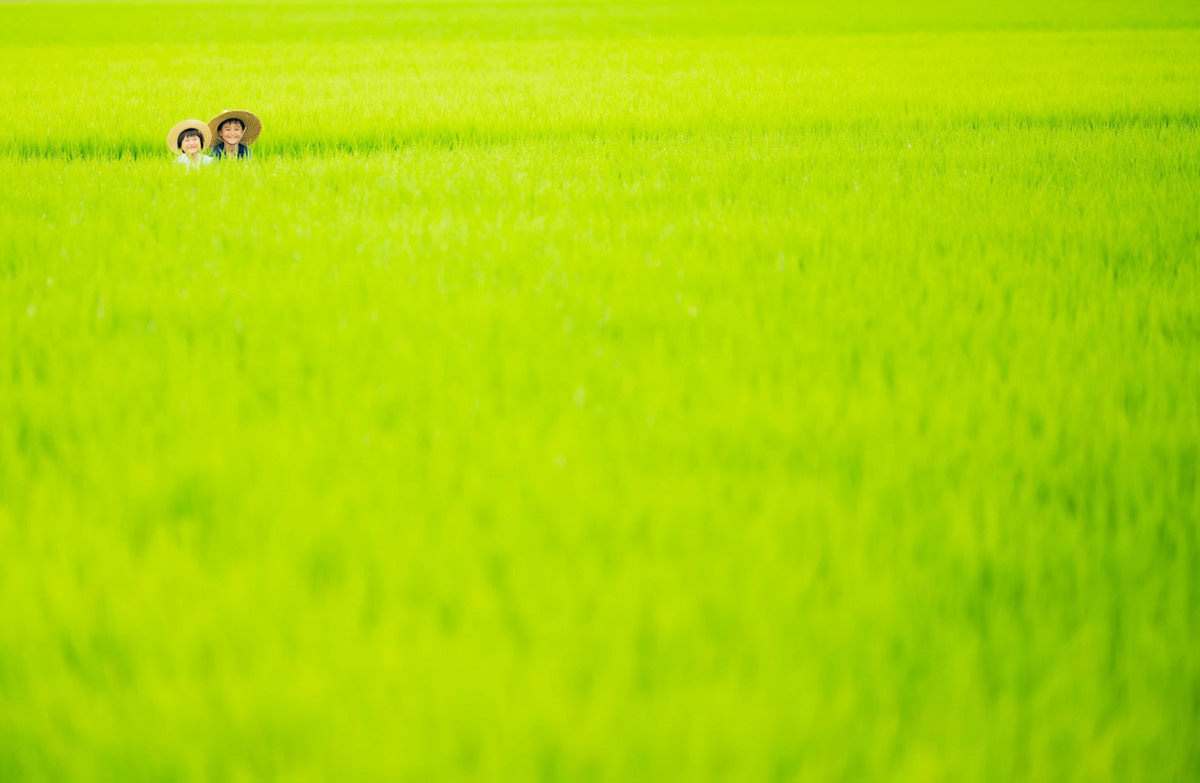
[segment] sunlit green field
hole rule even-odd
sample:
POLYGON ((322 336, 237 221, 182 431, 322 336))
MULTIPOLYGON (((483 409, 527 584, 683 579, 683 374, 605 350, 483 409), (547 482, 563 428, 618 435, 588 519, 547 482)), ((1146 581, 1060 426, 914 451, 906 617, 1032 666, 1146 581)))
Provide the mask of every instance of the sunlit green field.
POLYGON ((0 782, 32 781, 1197 781, 1200 772, 1200 5, 1190 0, 958 3, 842 2, 328 2, 296 3, 0 3, 0 627, 0 782), (173 165, 164 137, 176 120, 250 108, 265 122, 253 161, 188 173, 173 165))

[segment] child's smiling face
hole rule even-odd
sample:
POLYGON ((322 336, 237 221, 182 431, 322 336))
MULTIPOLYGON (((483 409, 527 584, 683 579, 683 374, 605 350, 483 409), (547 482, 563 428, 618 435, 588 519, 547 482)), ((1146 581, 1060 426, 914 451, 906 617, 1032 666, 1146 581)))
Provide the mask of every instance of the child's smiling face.
POLYGON ((238 144, 243 136, 243 128, 241 122, 237 120, 229 120, 221 124, 219 130, 219 134, 223 142, 231 146, 238 144))
POLYGON ((198 133, 192 132, 181 139, 180 143, 180 147, 183 152, 189 155, 194 155, 200 151, 202 144, 202 139, 198 133))

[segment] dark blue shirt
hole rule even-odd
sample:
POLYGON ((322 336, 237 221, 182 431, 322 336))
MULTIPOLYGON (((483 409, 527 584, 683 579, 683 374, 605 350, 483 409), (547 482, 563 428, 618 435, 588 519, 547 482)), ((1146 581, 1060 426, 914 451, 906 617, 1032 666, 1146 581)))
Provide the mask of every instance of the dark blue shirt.
MULTIPOLYGON (((212 151, 212 157, 215 159, 221 159, 226 157, 225 144, 219 141, 212 151)), ((250 147, 239 142, 238 147, 237 158, 244 158, 249 159, 252 155, 250 147)))

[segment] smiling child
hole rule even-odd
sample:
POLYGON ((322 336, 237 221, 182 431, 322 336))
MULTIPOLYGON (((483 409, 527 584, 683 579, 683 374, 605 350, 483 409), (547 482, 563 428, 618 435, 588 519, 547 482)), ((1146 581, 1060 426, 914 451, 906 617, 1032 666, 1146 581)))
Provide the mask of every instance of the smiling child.
POLYGON ((211 135, 208 125, 196 118, 179 122, 168 133, 167 142, 169 149, 179 154, 174 161, 190 170, 201 168, 212 163, 213 159, 203 154, 202 150, 209 146, 211 135))
POLYGON ((250 112, 242 110, 228 110, 216 116, 209 122, 208 127, 216 141, 213 151, 213 159, 231 158, 248 159, 252 156, 250 146, 258 137, 262 128, 262 122, 257 116, 250 112))

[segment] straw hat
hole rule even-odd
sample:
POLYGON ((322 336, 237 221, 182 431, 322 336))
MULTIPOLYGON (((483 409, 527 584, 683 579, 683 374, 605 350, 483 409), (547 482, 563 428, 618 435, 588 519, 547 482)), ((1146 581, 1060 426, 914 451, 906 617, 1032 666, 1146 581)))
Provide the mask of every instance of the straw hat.
POLYGON ((218 130, 221 124, 227 120, 232 119, 240 119, 244 126, 244 133, 240 143, 251 145, 258 137, 262 129, 262 123, 260 118, 251 112, 243 110, 226 110, 216 116, 207 124, 214 138, 219 138, 218 130))
POLYGON ((200 134, 202 139, 202 149, 208 148, 213 135, 206 124, 202 121, 197 119, 190 119, 179 122, 170 129, 167 138, 167 142, 168 146, 172 151, 177 153, 181 152, 179 145, 179 136, 184 130, 191 129, 197 130, 200 134))

